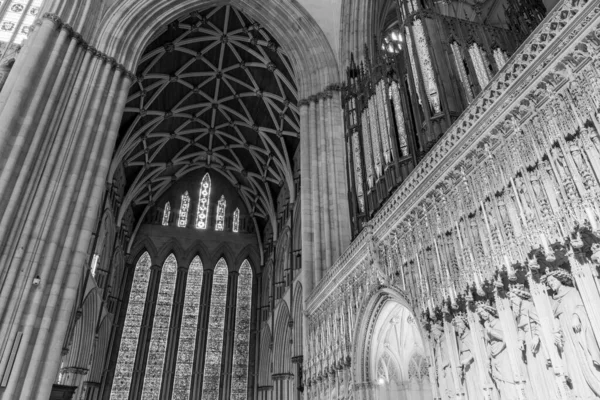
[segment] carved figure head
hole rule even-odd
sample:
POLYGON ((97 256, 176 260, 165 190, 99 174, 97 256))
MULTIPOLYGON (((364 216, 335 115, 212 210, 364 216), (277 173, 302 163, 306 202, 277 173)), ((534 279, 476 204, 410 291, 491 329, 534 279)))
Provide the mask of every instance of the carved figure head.
POLYGON ((454 324, 458 333, 461 334, 466 330, 468 329, 469 325, 468 326, 468 321, 465 314, 461 312, 457 313, 453 320, 453 324, 454 324))
POLYGON ((483 321, 487 321, 491 319, 492 317, 497 318, 498 314, 496 308, 493 307, 484 302, 479 301, 481 302, 477 302, 477 312, 483 321))
POLYGON ((541 278, 541 282, 547 286, 555 292, 563 285, 569 286, 573 286, 573 278, 571 274, 567 271, 563 269, 559 268, 548 272, 541 278))

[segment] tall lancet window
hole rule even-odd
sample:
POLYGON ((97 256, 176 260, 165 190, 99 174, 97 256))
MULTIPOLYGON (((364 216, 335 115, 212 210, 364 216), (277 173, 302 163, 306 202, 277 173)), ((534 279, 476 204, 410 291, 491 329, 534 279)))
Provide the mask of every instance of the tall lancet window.
POLYGON ((144 379, 143 389, 141 398, 145 400, 159 399, 160 393, 169 329, 174 294, 177 275, 177 262, 175 257, 172 253, 163 264, 156 303, 146 368, 144 379))
MULTIPOLYGON (((26 39, 38 15, 43 0, 8 0, 10 2, 0 22, 0 42, 19 45, 26 39)), ((1 1, 0 6, 1 7, 5 1, 1 1)))
POLYGON ((144 253, 137 262, 136 266, 121 338, 119 354, 114 376, 110 399, 113 400, 127 400, 129 395, 140 331, 150 275, 151 261, 150 257, 148 253, 144 253))
POLYGON ((216 217, 216 223, 215 230, 218 231, 223 231, 224 229, 224 221, 226 206, 226 201, 224 196, 223 194, 218 202, 216 217))
POLYGON ((163 213, 162 224, 164 226, 168 226, 171 212, 171 207, 169 202, 168 201, 165 205, 163 213))
POLYGON ((232 372, 232 383, 230 400, 247 400, 249 346, 252 291, 252 271, 249 263, 246 259, 242 264, 239 271, 237 300, 236 305, 235 327, 232 372))
POLYGON ((178 227, 186 227, 187 225, 188 219, 188 215, 190 203, 190 197, 187 191, 181 196, 181 205, 179 214, 178 227))
POLYGON ((222 350, 224 330, 226 301, 228 277, 228 269, 225 261, 222 257, 216 265, 214 270, 208 327, 208 333, 205 357, 204 378, 201 400, 217 400, 219 395, 222 350))
POLYGON ((210 177, 207 172, 201 182, 200 191, 200 195, 197 214, 196 228, 201 229, 207 229, 207 223, 209 207, 209 202, 211 187, 211 182, 210 177))
POLYGON ((239 221, 240 213, 239 208, 236 208, 233 214, 233 225, 232 229, 235 233, 239 232, 239 221))
POLYGON ((189 400, 191 382, 192 378, 196 338, 202 286, 203 274, 203 266, 199 257, 195 257, 192 262, 188 270, 186 287, 179 341, 172 399, 175 400, 189 400))
POLYGON ((469 46, 469 52, 472 61, 475 68, 476 75, 482 90, 486 87, 490 80, 489 72, 487 66, 488 64, 486 58, 481 48, 477 43, 474 43, 469 46))

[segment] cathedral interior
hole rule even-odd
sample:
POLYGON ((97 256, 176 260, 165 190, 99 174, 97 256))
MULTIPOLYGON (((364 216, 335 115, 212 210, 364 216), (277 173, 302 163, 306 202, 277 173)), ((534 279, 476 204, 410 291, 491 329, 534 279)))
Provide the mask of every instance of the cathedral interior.
POLYGON ((600 400, 600 0, 0 0, 0 400, 600 400))

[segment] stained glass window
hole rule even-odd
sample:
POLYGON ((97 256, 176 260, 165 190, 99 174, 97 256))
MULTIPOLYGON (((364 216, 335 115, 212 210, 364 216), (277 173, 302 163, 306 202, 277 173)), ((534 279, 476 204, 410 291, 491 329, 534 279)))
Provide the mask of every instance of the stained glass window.
POLYGON ((92 260, 90 268, 92 276, 95 277, 97 268, 99 262, 99 258, 98 254, 94 254, 92 260))
POLYGON ((181 205, 179 214, 178 227, 186 227, 187 225, 188 218, 188 214, 190 203, 190 197, 187 191, 181 196, 181 205))
POLYGON ((203 266, 199 257, 195 257, 192 262, 188 271, 184 304, 180 332, 174 383, 172 400, 188 400, 189 398, 194 359, 194 352, 196 340, 198 317, 200 306, 201 293, 203 273, 203 266))
POLYGON ((154 316, 146 368, 144 379, 142 395, 142 400, 159 399, 160 394, 165 356, 169 331, 170 320, 177 275, 177 262, 175 257, 172 253, 164 263, 162 268, 160 281, 154 316))
POLYGON ((419 104, 422 105, 420 87, 420 77, 417 70, 416 65, 416 55, 413 48, 411 36, 408 27, 406 27, 406 32, 405 36, 406 40, 406 45, 408 49, 411 68, 412 74, 414 79, 415 91, 419 104))
POLYGON ((369 117, 371 139, 372 141, 372 148, 374 164, 375 168, 375 172, 378 177, 382 175, 383 167, 381 156, 382 151, 381 140, 381 136, 377 117, 377 113, 375 99, 371 98, 369 101, 369 108, 367 109, 369 117))
POLYGON ((473 95, 469 80, 468 79, 463 57, 459 44, 456 42, 452 42, 451 47, 455 61, 458 72, 459 78, 463 87, 468 102, 470 103, 473 99, 473 95))
POLYGON ((170 203, 168 201, 165 205, 163 213, 162 225, 164 226, 168 226, 170 217, 171 209, 170 203))
POLYGON ((507 63, 508 59, 507 55, 506 54, 502 49, 498 48, 495 48, 493 52, 493 56, 497 66, 498 70, 502 69, 505 64, 507 63))
POLYGON ((140 330, 146 298, 151 266, 151 260, 148 253, 144 253, 136 265, 128 306, 122 333, 118 359, 116 367, 110 399, 113 400, 127 400, 129 395, 140 330))
POLYGON ((20 45, 26 38, 39 12, 43 0, 11 0, 9 5, 0 22, 0 42, 13 43, 20 45))
POLYGON ((215 230, 218 231, 223 231, 224 229, 224 221, 226 205, 226 201, 224 195, 222 195, 217 205, 216 221, 215 230))
POLYGON ((236 208, 233 214, 233 226, 232 230, 237 233, 239 230, 239 221, 240 213, 239 208, 236 208))
POLYGON ((413 29, 415 36, 415 43, 418 56, 420 61, 421 71, 423 74, 424 85, 427 92, 427 96, 431 106, 436 114, 441 111, 438 91, 428 46, 422 21, 419 19, 415 19, 413 25, 413 29))
POLYGON ((226 302, 228 274, 228 269, 225 261, 222 257, 215 267, 213 276, 212 293, 210 307, 208 332, 205 358, 204 375, 204 379, 201 398, 204 400, 217 400, 219 395, 219 388, 221 372, 221 364, 226 302))
POLYGON ((200 187, 200 195, 197 214, 196 228, 201 229, 206 229, 209 209, 209 205, 211 186, 211 182, 210 177, 208 173, 206 173, 202 180, 200 187))
POLYGON ((360 154, 360 140, 358 132, 355 132, 352 136, 352 149, 354 165, 354 173, 355 177, 356 193, 360 212, 365 212, 364 195, 363 187, 362 166, 360 154))
POLYGON ((477 43, 473 43, 469 48, 469 53, 474 66, 477 78, 482 90, 489 83, 490 77, 488 73, 487 62, 486 64, 485 59, 481 49, 477 43))
POLYGON ((400 147, 401 156, 407 156, 409 153, 408 149, 407 136, 405 126, 405 122, 402 109, 400 93, 399 86, 394 80, 390 86, 390 92, 394 107, 394 111, 396 123, 397 131, 400 147))
POLYGON ((386 85, 384 80, 382 80, 377 84, 375 96, 378 114, 383 155, 386 163, 391 162, 392 148, 389 124, 389 113, 386 95, 386 85))
POLYGON ((364 155, 365 160, 366 172, 367 181, 369 188, 373 186, 373 157, 371 147, 371 136, 369 122, 368 110, 364 110, 361 118, 363 139, 364 155))
POLYGON ((236 306, 235 328, 232 370, 231 400, 247 400, 248 372, 249 345, 252 290, 252 271, 249 262, 245 260, 239 270, 237 299, 236 306))

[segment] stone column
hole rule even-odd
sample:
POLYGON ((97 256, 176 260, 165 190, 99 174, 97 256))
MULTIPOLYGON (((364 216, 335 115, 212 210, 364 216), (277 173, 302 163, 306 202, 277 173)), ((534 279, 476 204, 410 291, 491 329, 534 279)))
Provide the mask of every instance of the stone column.
POLYGON ((20 74, 10 74, 0 95, 0 117, 5 122, 0 128, 0 205, 4 211, 0 219, 0 259, 3 266, 0 278, 0 374, 5 388, 0 390, 2 398, 48 398, 59 368, 61 348, 86 261, 102 198, 108 168, 116 140, 121 116, 133 77, 112 59, 85 44, 81 38, 55 16, 45 15, 25 46, 14 66, 20 74), (34 278, 40 276, 40 285, 32 285, 34 278))

